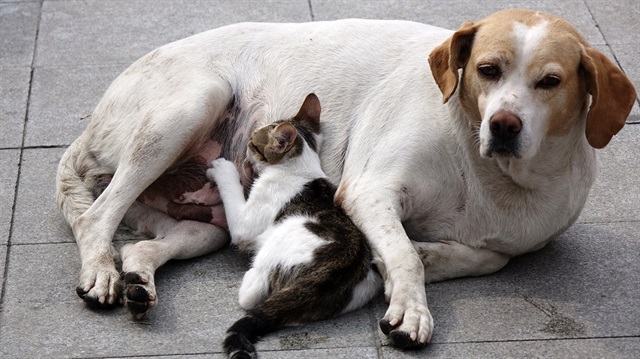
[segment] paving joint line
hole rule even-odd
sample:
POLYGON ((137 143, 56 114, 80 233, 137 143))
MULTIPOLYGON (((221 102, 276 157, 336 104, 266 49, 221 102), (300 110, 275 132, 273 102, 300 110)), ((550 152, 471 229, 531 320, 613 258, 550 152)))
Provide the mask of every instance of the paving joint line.
MULTIPOLYGON (((613 339, 631 339, 640 338, 640 334, 635 335, 624 335, 602 336, 569 337, 555 338, 539 338, 494 340, 461 341, 445 342, 433 342, 428 345, 451 345, 474 344, 479 344, 510 343, 533 342, 558 341, 584 340, 613 339)), ((386 347, 392 347, 387 345, 386 347)))
POLYGON ((54 148, 52 149, 59 148, 66 148, 70 146, 71 145, 64 144, 66 145, 38 145, 22 146, 16 147, 12 146, 8 147, 0 147, 0 151, 5 150, 14 150, 35 149, 49 149, 54 148))
MULTIPOLYGON (((78 356, 73 358, 93 359, 102 358, 128 358, 139 357, 144 358, 149 357, 156 358, 182 356, 218 355, 225 355, 225 353, 221 351, 203 351, 205 352, 183 353, 150 354, 121 355, 111 356, 78 356)), ((343 349, 366 348, 371 348, 367 346, 338 346, 336 347, 321 347, 315 348, 311 347, 307 348, 275 349, 265 349, 257 351, 260 352, 268 352, 272 353, 283 352, 296 352, 308 350, 324 350, 343 349)))
POLYGON ((15 211, 16 207, 22 169, 23 157, 27 126, 29 115, 29 107, 31 99, 33 87, 32 88, 37 45, 42 17, 42 11, 43 3, 41 0, 38 4, 38 19, 35 31, 35 38, 30 68, 29 88, 27 95, 26 105, 21 143, 19 150, 18 167, 14 189, 14 194, 9 225, 9 231, 7 241, 4 267, 0 292, 0 316, 4 311, 4 300, 6 293, 6 283, 8 275, 8 270, 10 263, 10 252, 14 228, 15 211))
POLYGON ((597 220, 593 221, 577 222, 573 225, 587 224, 585 225, 604 224, 610 224, 631 223, 636 223, 640 222, 640 219, 629 219, 627 220, 621 220, 605 221, 606 220, 599 221, 597 220))
POLYGON ((308 0, 308 5, 310 13, 311 21, 315 21, 315 15, 313 11, 312 0, 308 0))
POLYGON ((372 301, 370 301, 367 306, 367 312, 370 322, 375 347, 377 354, 378 359, 384 359, 384 356, 382 348, 383 347, 381 339, 378 332, 378 322, 374 312, 372 301))

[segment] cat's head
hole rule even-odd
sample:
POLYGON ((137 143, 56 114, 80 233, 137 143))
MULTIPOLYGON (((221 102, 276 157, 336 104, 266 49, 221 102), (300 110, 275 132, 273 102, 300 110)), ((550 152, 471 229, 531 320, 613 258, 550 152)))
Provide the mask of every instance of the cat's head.
POLYGON ((306 145, 312 151, 318 152, 321 140, 320 129, 320 103, 318 97, 312 93, 307 96, 297 114, 290 119, 277 121, 253 131, 247 146, 247 157, 253 166, 255 171, 260 172, 264 167, 285 162, 300 156, 306 145))

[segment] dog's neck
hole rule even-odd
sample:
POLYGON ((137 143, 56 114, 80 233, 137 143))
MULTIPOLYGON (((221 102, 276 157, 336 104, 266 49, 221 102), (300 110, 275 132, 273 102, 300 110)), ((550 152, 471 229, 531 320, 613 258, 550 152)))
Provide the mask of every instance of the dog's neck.
POLYGON ((535 172, 531 165, 531 161, 518 159, 511 157, 501 157, 493 159, 497 166, 497 167, 515 183, 524 188, 533 190, 540 188, 547 187, 549 184, 549 177, 544 174, 535 172))

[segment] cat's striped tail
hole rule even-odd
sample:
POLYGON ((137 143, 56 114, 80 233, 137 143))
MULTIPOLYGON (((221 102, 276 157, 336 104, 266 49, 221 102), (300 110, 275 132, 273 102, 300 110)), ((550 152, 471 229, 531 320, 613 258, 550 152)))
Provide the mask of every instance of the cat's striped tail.
POLYGON ((228 330, 223 345, 226 352, 230 358, 239 359, 252 359, 257 357, 254 345, 260 337, 290 325, 325 319, 339 313, 344 308, 346 300, 342 300, 338 294, 333 299, 327 300, 322 294, 322 285, 311 285, 306 294, 302 295, 297 291, 293 291, 289 289, 283 289, 272 292, 266 300, 247 312, 245 316, 233 324, 228 330))
POLYGON ((228 329, 227 334, 223 343, 224 350, 228 354, 229 358, 236 359, 253 359, 257 358, 256 350, 254 345, 261 336, 278 329, 282 326, 282 323, 278 323, 264 314, 261 310, 254 309, 249 311, 244 317, 237 321, 228 329))

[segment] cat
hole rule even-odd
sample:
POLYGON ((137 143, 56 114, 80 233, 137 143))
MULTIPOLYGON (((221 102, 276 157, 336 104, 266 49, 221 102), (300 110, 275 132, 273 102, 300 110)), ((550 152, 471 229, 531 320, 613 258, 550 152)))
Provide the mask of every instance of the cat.
POLYGON ((246 201, 236 167, 224 158, 215 160, 206 175, 216 183, 222 199, 232 242, 240 249, 254 253, 252 268, 245 273, 239 292, 239 304, 248 313, 229 328, 223 346, 230 358, 255 358, 257 354, 254 345, 261 336, 287 326, 323 319, 359 308, 367 303, 382 287, 382 279, 372 264, 374 260, 365 236, 339 206, 335 206, 333 200, 336 189, 322 170, 318 153, 321 144, 320 117, 320 102, 316 95, 308 94, 297 115, 290 119, 278 121, 260 128, 253 132, 247 146, 247 157, 256 176, 246 201))

